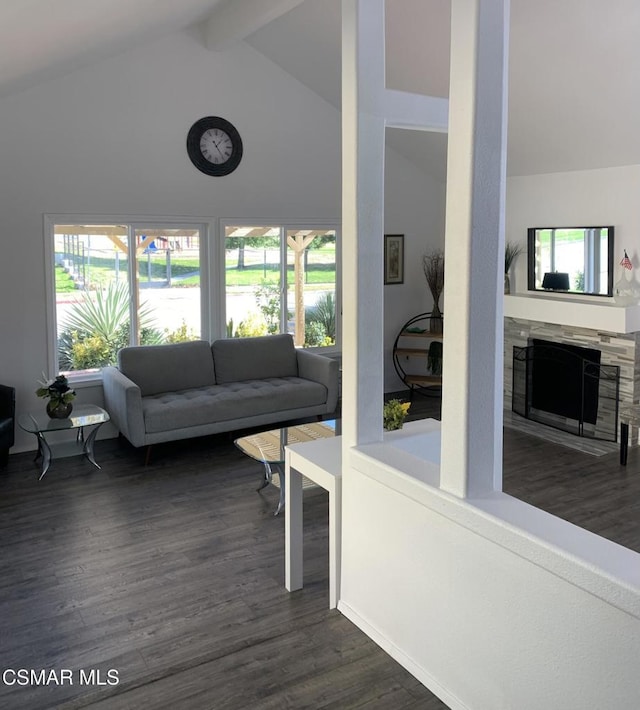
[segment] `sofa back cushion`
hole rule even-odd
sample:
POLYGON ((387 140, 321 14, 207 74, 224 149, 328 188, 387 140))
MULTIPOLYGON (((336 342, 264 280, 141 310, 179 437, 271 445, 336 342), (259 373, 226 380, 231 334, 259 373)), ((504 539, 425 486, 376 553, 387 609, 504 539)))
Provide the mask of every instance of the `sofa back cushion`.
POLYGON ((215 364, 216 380, 218 384, 255 379, 263 379, 273 377, 298 376, 297 358, 292 336, 285 334, 254 337, 221 339, 216 341, 212 344, 213 357, 215 364))
POLYGON ((191 341, 177 344, 150 346, 134 346, 121 349, 118 354, 118 366, 121 372, 140 387, 142 396, 206 386, 215 384, 215 373, 210 344, 206 341, 191 341))

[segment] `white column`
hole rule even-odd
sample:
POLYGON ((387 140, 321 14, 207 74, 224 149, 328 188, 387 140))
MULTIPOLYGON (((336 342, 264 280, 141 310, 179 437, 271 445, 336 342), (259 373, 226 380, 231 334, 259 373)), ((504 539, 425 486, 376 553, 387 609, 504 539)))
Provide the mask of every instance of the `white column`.
POLYGON ((509 0, 452 0, 449 129, 445 246, 444 332, 441 488, 459 496, 477 496, 501 486, 502 461, 503 293, 504 200, 505 189, 508 22, 509 0))
POLYGON ((343 342, 343 379, 342 390, 343 412, 342 436, 345 448, 382 439, 383 367, 383 281, 384 119, 380 108, 384 85, 384 0, 343 0, 342 89, 342 186, 343 342))

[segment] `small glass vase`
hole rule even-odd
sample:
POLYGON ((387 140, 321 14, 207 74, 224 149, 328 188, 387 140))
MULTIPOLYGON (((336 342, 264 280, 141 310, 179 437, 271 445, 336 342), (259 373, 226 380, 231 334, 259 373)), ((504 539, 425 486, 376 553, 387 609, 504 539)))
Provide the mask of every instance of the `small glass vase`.
POLYGON ((628 274, 627 270, 623 268, 621 277, 614 285, 613 293, 616 304, 624 306, 635 305, 638 301, 638 293, 630 273, 628 274))
POLYGON ((69 417, 73 409, 73 403, 54 402, 53 400, 48 400, 46 407, 46 411, 49 417, 53 419, 64 419, 69 417))

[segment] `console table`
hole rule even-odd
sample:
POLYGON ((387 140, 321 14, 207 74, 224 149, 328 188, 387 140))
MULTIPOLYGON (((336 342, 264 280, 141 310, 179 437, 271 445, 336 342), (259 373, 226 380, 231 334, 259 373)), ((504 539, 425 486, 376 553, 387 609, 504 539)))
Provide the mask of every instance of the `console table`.
POLYGON ((285 509, 285 586, 288 592, 303 588, 303 538, 302 469, 305 477, 328 491, 329 495, 329 609, 336 608, 339 595, 340 582, 341 528, 342 504, 342 459, 341 454, 342 436, 330 438, 286 446, 285 455, 285 486, 286 494, 285 509))

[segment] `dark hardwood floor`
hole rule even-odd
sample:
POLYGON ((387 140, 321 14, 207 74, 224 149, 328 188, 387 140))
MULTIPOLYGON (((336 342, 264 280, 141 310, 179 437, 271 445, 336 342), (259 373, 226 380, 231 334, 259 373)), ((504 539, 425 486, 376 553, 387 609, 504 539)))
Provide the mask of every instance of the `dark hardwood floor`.
MULTIPOLYGON (((58 459, 40 483, 32 454, 11 455, 8 469, 0 473, 0 650, 2 670, 69 671, 73 684, 38 686, 12 684, 11 672, 0 685, 0 709, 38 710, 44 708, 155 708, 225 710, 301 708, 442 710, 446 707, 335 610, 328 611, 327 495, 322 490, 305 491, 305 589, 289 595, 284 589, 284 517, 273 518, 278 491, 272 487, 256 494, 262 469, 234 448, 232 437, 222 435, 157 447, 151 466, 143 467, 141 453, 116 440, 96 442, 100 472, 81 458, 58 459), (93 684, 81 684, 80 669, 88 676, 94 670, 93 684)), ((627 467, 619 466, 617 453, 596 458, 510 429, 505 429, 504 490, 513 495, 640 552, 640 451, 631 448, 627 467)), ((411 417, 440 416, 440 399, 415 397, 411 417)))
POLYGON ((130 708, 186 710, 275 710, 304 708, 442 710, 446 707, 337 611, 328 609, 328 498, 320 489, 305 492, 305 588, 290 595, 284 588, 284 516, 273 517, 278 492, 274 487, 255 493, 262 474, 260 465, 241 454, 226 435, 156 447, 152 464, 143 468, 141 454, 117 440, 96 442, 100 472, 81 458, 58 459, 41 482, 31 454, 12 455, 7 470, 0 472, 0 655, 4 682, 0 683, 0 709, 33 710, 45 708, 130 708), (69 671, 63 685, 9 685, 18 669, 56 671, 59 681, 63 669, 69 671), (89 681, 92 669, 94 685, 81 684, 81 668, 89 681))

